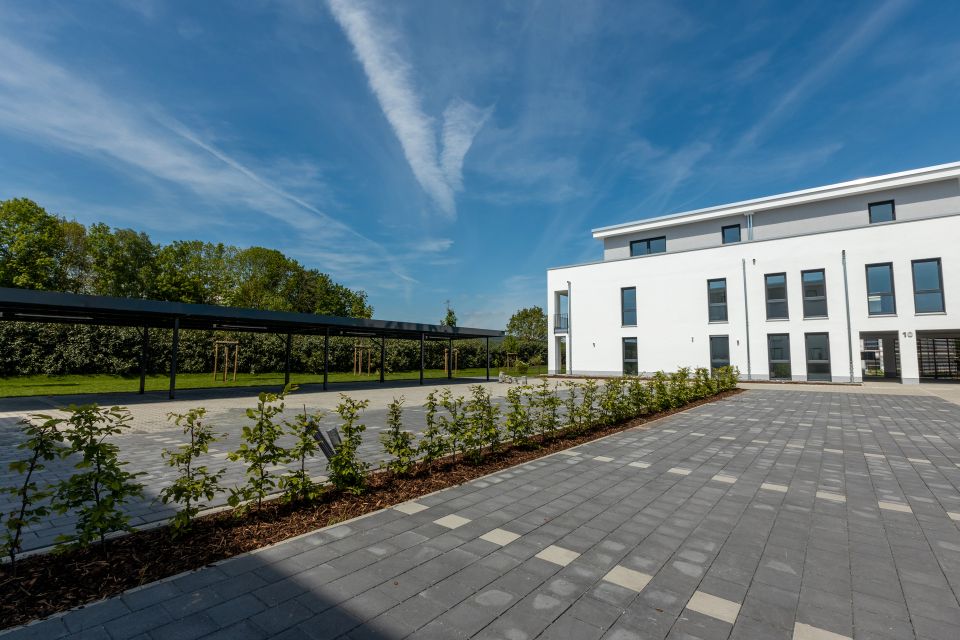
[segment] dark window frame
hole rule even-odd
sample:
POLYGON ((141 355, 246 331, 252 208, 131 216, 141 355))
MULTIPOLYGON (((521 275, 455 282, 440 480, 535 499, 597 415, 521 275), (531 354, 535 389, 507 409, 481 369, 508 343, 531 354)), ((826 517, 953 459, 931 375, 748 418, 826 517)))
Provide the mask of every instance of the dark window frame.
POLYGON ((638 318, 638 308, 636 292, 636 286, 632 286, 630 287, 620 287, 621 311, 621 326, 626 327, 633 327, 637 326, 638 318), (627 309, 625 305, 624 294, 627 290, 632 290, 634 294, 633 299, 633 309, 634 321, 632 324, 626 322, 626 317, 627 309))
POLYGON ((708 323, 725 323, 729 322, 728 313, 727 288, 726 278, 715 278, 707 280, 708 300, 708 323), (723 282, 724 303, 716 303, 712 302, 710 297, 712 292, 711 284, 715 282, 723 282), (723 310, 723 319, 713 319, 712 314, 712 309, 721 307, 723 310))
POLYGON ((726 340, 727 359, 726 360, 727 364, 722 366, 730 366, 730 362, 731 358, 730 353, 729 335, 725 334, 718 334, 708 336, 708 341, 710 352, 710 370, 712 375, 716 368, 714 365, 715 360, 720 360, 719 358, 715 358, 713 349, 714 339, 722 339, 726 340))
POLYGON ((791 349, 792 347, 789 333, 773 333, 767 335, 768 367, 769 378, 772 380, 792 380, 792 366, 791 349), (771 356, 771 338, 778 337, 786 337, 786 359, 780 359, 774 360, 771 356), (783 364, 784 362, 787 366, 788 370, 788 376, 784 377, 775 377, 773 374, 774 364, 783 364))
POLYGON ((629 243, 630 256, 635 257, 666 252, 666 235, 662 236, 659 236, 634 240, 629 243), (651 243, 662 239, 664 247, 662 251, 650 251, 651 243), (634 250, 634 246, 646 245, 647 249, 644 253, 636 253, 634 250))
POLYGON ((638 365, 639 359, 639 349, 638 338, 629 336, 625 337, 622 337, 621 343, 622 347, 622 371, 623 375, 639 375, 639 369, 638 365), (626 356, 626 349, 628 341, 632 341, 636 351, 636 357, 629 361, 626 356), (633 363, 633 372, 628 371, 628 363, 633 363))
POLYGON ((942 261, 940 257, 936 258, 911 260, 911 273, 913 288, 915 313, 920 314, 941 314, 946 312, 944 286, 942 265, 942 261), (915 265, 919 263, 928 263, 934 261, 937 265, 939 285, 939 289, 923 290, 918 290, 917 287, 915 265), (939 293, 941 310, 937 311, 927 311, 921 312, 916 310, 916 298, 918 294, 930 294, 932 293, 939 293))
POLYGON ((804 355, 807 371, 806 377, 808 381, 832 381, 832 366, 831 355, 830 336, 829 332, 810 332, 804 334, 804 355), (826 336, 826 360, 811 360, 809 356, 809 348, 808 341, 811 336, 826 336), (813 363, 817 364, 826 362, 828 369, 828 373, 824 374, 813 374, 819 377, 812 378, 810 371, 810 364, 813 363))
POLYGON ((868 203, 868 219, 870 224, 877 224, 896 221, 896 209, 895 200, 891 199, 887 200, 868 203), (872 209, 874 206, 887 205, 888 203, 891 207, 891 212, 892 218, 889 220, 881 220, 875 221, 873 218, 873 214, 872 209))
POLYGON ((773 273, 764 274, 765 296, 766 320, 789 320, 788 284, 786 271, 773 273), (771 300, 769 293, 770 286, 768 283, 768 279, 775 276, 783 276, 783 280, 784 298, 771 300), (778 303, 782 302, 784 306, 784 316, 771 316, 770 311, 770 306, 771 302, 778 303))
POLYGON ((897 308, 895 278, 895 274, 892 262, 884 262, 882 263, 873 263, 865 265, 866 288, 867 300, 867 306, 868 316, 892 316, 897 314, 897 308), (884 266, 889 267, 890 275, 890 283, 891 289, 889 293, 884 293, 872 294, 870 290, 870 284, 869 273, 871 267, 881 267, 884 266), (888 295, 892 298, 893 308, 891 312, 882 312, 874 313, 870 311, 869 303, 871 295, 879 295, 881 296, 888 295))
POLYGON ((801 291, 803 303, 803 317, 807 319, 829 318, 829 307, 827 301, 827 289, 825 272, 825 268, 801 270, 801 291), (804 276, 809 273, 821 273, 823 277, 822 281, 823 285, 823 295, 808 297, 805 288, 804 276), (814 315, 808 314, 807 305, 807 301, 816 302, 822 300, 826 311, 822 314, 814 315))
POLYGON ((721 234, 722 244, 733 244, 742 242, 742 228, 741 224, 737 223, 738 224, 726 225, 721 227, 721 234), (726 236, 726 231, 729 229, 733 229, 737 229, 737 239, 732 241, 727 241, 726 236))

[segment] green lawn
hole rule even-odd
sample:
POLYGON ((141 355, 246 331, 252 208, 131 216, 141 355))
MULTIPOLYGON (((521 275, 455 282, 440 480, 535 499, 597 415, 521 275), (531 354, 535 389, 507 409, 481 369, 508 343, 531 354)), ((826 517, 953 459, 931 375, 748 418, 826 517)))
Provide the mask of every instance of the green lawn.
MULTIPOLYGON (((124 392, 136 392, 139 388, 139 377, 101 374, 83 375, 46 376, 41 375, 0 378, 0 397, 7 397, 124 392)), ((281 373, 239 374, 235 383, 229 376, 227 381, 214 381, 212 373, 196 374, 185 373, 177 375, 177 389, 259 386, 281 386, 285 376, 281 373)), ((349 373, 329 373, 330 383, 375 381, 379 380, 378 374, 356 376, 349 373)), ((165 375, 151 375, 146 377, 146 390, 151 391, 163 391, 169 389, 169 378, 165 375)), ((291 373, 291 382, 298 384, 323 383, 323 374, 291 373)), ((386 380, 418 380, 418 371, 386 373, 386 380)), ((481 378, 485 376, 485 369, 476 368, 457 371, 455 378, 481 378)), ((424 372, 425 378, 440 379, 447 377, 445 371, 429 369, 424 372)), ((546 374, 546 366, 530 367, 529 376, 546 374)), ((491 379, 496 379, 500 369, 491 367, 491 379)), ((515 369, 503 369, 511 375, 517 375, 515 369)))

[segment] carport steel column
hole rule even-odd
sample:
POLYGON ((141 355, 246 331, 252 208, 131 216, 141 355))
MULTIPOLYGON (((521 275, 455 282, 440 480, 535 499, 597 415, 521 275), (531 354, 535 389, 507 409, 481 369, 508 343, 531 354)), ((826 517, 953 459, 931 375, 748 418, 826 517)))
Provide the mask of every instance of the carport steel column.
POLYGON ((140 361, 140 375, 139 394, 145 394, 145 380, 147 369, 147 363, 149 344, 149 328, 145 325, 143 328, 140 361))
POLYGON ((289 385, 290 381, 291 363, 291 356, 292 334, 288 333, 286 337, 285 354, 285 377, 284 388, 289 385))
POLYGON ((170 376, 169 399, 175 399, 176 372, 177 368, 177 360, 179 341, 179 329, 180 327, 179 318, 174 318, 172 345, 170 365, 170 376))
POLYGON ((328 327, 325 331, 324 342, 324 350, 323 373, 323 389, 325 392, 328 388, 329 348, 329 340, 330 332, 328 327))
POLYGON ((385 370, 385 351, 386 337, 381 335, 380 343, 380 363, 379 382, 383 384, 385 377, 384 378, 385 370))
POLYGON ((425 337, 423 333, 421 333, 420 338, 420 355, 419 378, 419 384, 423 385, 424 381, 424 343, 425 337))

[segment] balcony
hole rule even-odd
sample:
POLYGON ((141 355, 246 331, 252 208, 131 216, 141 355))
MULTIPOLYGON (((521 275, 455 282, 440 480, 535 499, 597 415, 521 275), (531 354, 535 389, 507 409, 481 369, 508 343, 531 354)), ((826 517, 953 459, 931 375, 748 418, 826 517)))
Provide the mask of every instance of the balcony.
POLYGON ((569 331, 569 319, 568 314, 554 314, 554 333, 565 333, 569 331))

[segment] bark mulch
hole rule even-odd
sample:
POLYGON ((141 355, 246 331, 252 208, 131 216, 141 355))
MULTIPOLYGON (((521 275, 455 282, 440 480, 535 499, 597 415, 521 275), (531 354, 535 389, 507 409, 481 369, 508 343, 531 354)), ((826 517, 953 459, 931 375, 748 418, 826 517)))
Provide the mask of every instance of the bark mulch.
POLYGON ((229 510, 196 518, 189 534, 174 540, 166 526, 136 532, 109 540, 104 545, 27 557, 17 562, 15 574, 8 563, 0 567, 0 629, 19 625, 124 592, 129 589, 183 572, 201 568, 215 562, 403 502, 624 430, 634 428, 674 413, 731 396, 742 391, 735 389, 671 410, 596 429, 584 434, 561 433, 536 448, 510 447, 485 457, 479 465, 444 462, 436 463, 432 471, 422 470, 411 477, 395 477, 387 473, 372 474, 367 491, 360 496, 348 495, 329 489, 317 500, 308 504, 291 504, 276 500, 265 502, 262 508, 239 517, 229 510))

